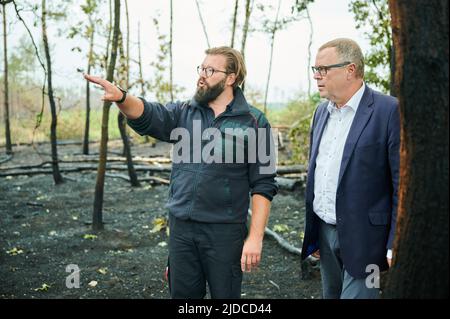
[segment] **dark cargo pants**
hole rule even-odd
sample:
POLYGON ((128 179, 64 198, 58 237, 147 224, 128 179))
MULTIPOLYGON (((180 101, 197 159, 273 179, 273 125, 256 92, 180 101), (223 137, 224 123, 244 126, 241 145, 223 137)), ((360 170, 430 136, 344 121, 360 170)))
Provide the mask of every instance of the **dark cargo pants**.
POLYGON ((170 226, 168 276, 170 293, 172 298, 187 298, 200 299, 206 296, 206 281, 212 298, 217 299, 240 299, 241 291, 242 273, 240 263, 243 245, 245 239, 247 235, 247 228, 245 223, 239 224, 223 224, 205 223, 188 220, 183 220, 170 216, 170 226))

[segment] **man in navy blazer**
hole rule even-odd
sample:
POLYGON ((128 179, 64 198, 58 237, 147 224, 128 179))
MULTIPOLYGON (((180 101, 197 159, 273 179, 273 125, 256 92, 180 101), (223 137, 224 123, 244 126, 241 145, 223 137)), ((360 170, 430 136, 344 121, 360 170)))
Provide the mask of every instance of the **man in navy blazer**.
POLYGON ((329 100, 318 106, 313 119, 310 140, 310 156, 306 192, 306 219, 302 255, 302 260, 313 253, 320 253, 323 298, 378 298, 380 293, 378 275, 390 266, 394 236, 396 226, 397 192, 399 172, 399 112, 397 99, 377 92, 364 84, 364 57, 357 43, 349 39, 336 39, 323 45, 317 53, 315 65, 312 67, 321 97, 329 100))

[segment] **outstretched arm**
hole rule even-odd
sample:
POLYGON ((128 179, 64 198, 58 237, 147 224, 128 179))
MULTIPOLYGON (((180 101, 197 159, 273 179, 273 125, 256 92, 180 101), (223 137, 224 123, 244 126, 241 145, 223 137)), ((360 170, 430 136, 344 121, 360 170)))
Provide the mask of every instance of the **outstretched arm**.
MULTIPOLYGON (((110 82, 102 78, 86 74, 84 74, 84 78, 89 81, 96 84, 101 86, 104 91, 104 96, 103 94, 102 100, 112 102, 119 101, 122 97, 123 94, 116 86, 110 82)), ((133 96, 128 93, 124 102, 117 105, 126 118, 130 119, 135 119, 142 115, 144 110, 144 104, 140 99, 133 96)))

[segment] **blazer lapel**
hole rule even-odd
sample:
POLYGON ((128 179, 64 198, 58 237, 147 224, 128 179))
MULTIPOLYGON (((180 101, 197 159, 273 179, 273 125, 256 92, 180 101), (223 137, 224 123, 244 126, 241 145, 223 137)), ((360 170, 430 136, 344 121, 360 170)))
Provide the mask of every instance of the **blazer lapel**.
POLYGON ((325 126, 329 117, 329 113, 326 106, 325 106, 321 115, 319 119, 318 120, 317 128, 314 133, 313 140, 311 158, 311 163, 315 163, 315 161, 317 156, 318 150, 321 140, 325 126))
POLYGON ((365 91, 352 123, 344 148, 339 175, 338 184, 338 188, 347 166, 352 155, 359 138, 364 129, 372 114, 373 110, 372 106, 373 102, 372 90, 368 87, 366 87, 365 91))

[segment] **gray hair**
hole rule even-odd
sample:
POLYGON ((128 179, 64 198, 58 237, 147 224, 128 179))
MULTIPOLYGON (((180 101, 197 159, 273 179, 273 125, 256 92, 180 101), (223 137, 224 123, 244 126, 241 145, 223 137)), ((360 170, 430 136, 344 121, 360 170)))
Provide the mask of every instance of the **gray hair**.
POLYGON ((326 48, 335 48, 338 56, 343 60, 339 62, 343 62, 348 61, 355 64, 356 68, 356 76, 360 78, 364 78, 364 56, 360 47, 355 41, 347 38, 339 38, 328 42, 323 45, 319 48, 319 52, 326 48))

